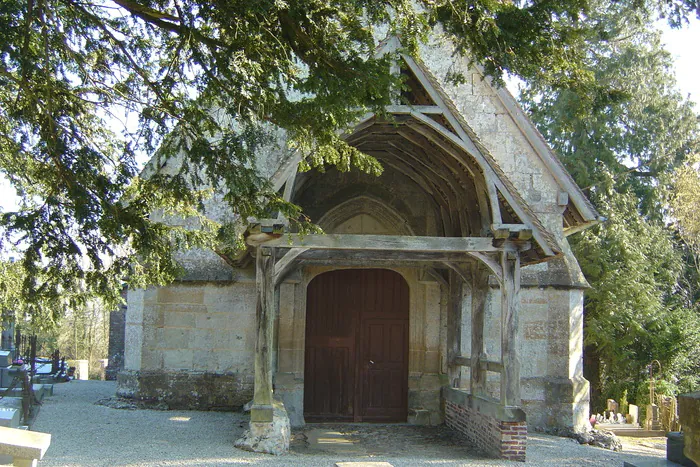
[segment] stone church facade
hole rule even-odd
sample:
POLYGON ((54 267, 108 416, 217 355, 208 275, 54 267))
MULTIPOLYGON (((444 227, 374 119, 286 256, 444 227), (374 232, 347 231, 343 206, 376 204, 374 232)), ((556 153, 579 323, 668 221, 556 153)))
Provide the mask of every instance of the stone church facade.
MULTIPOLYGON (((593 208, 511 96, 462 59, 455 59, 450 43, 435 37, 416 57, 404 56, 398 66, 408 85, 400 101, 388 108, 389 120, 369 114, 343 135, 347 142, 380 160, 385 170, 379 178, 353 171, 298 172, 295 155, 277 147, 260 156, 260 167, 286 199, 296 203, 326 234, 300 237, 286 231, 284 219, 260 219, 248 226, 248 251, 240 257, 224 260, 211 252, 193 251, 182 254, 187 276, 171 286, 129 291, 125 330, 124 370, 119 374, 119 395, 163 402, 172 408, 233 410, 252 400, 251 432, 260 439, 278 436, 277 417, 287 417, 293 427, 312 421, 393 421, 427 425, 448 424, 501 458, 524 460, 526 428, 583 429, 587 423, 589 390, 582 373, 583 290, 588 286, 569 248, 566 237, 600 221, 593 208), (448 83, 447 74, 460 70, 467 79, 461 84, 448 83)), ((395 38, 379 43, 378 54, 393 50, 395 38)), ((223 219, 227 214, 212 200, 211 212, 223 219)))

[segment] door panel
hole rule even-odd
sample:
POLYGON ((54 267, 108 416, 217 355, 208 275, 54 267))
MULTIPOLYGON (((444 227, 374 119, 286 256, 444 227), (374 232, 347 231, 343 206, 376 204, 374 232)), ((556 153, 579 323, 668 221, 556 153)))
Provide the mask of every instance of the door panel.
POLYGON ((309 420, 405 421, 407 414, 408 364, 408 317, 409 291, 405 280, 392 270, 336 270, 318 276, 309 284, 307 295, 306 349, 305 360, 305 417, 309 420))
POLYGON ((407 413, 407 352, 402 350, 407 348, 407 338, 408 324, 407 320, 385 319, 373 319, 364 321, 361 337, 365 351, 361 353, 360 360, 365 362, 360 378, 363 384, 362 393, 361 418, 365 421, 405 421, 407 413))
POLYGON ((307 297, 306 341, 305 350, 305 383, 304 400, 305 412, 310 420, 352 420, 354 416, 356 342, 355 303, 347 274, 322 274, 313 280, 308 288, 307 297))

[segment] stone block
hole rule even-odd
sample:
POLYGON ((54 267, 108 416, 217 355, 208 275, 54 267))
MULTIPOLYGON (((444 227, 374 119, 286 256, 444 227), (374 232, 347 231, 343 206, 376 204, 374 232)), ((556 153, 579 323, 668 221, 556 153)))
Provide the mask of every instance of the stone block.
POLYGON ((245 374, 252 374, 254 365, 254 353, 253 349, 245 351, 226 351, 218 352, 219 356, 219 367, 221 372, 237 372, 245 374))
POLYGON ((204 288, 197 286, 180 286, 176 285, 174 286, 158 288, 157 297, 159 303, 190 304, 203 304, 204 300, 204 288))
POLYGON ((524 324, 524 335, 525 339, 529 340, 546 339, 548 334, 548 321, 535 321, 528 323, 524 324))
POLYGON ((521 340, 521 376, 525 378, 546 374, 547 366, 547 341, 543 339, 539 339, 535 340, 521 340))
POLYGON ((178 312, 170 311, 164 313, 164 326, 168 327, 183 328, 194 328, 196 324, 195 313, 189 312, 178 312))
POLYGON ((481 73, 472 73, 472 81, 471 79, 472 87, 472 93, 477 96, 489 96, 494 94, 494 91, 481 73))
POLYGON ((0 407, 0 426, 10 428, 15 428, 19 427, 20 423, 20 411, 16 409, 12 408, 6 408, 0 407))
POLYGON ((303 371, 304 355, 304 350, 279 349, 279 372, 289 372, 294 373, 303 371))
POLYGON ((12 365, 12 358, 11 353, 10 351, 0 350, 0 368, 8 367, 12 365))
POLYGON ((204 313, 196 315, 196 327, 199 329, 219 329, 219 330, 245 327, 252 324, 244 322, 243 320, 239 321, 238 316, 227 313, 204 313))
POLYGON ((0 400, 0 408, 5 409, 13 409, 21 411, 22 409, 22 400, 21 395, 18 397, 12 397, 7 395, 0 400))
POLYGON ((276 390, 275 395, 281 399, 285 407, 292 427, 300 427, 305 425, 303 413, 304 390, 303 383, 296 380, 292 374, 285 375, 278 373, 275 383, 276 390))
POLYGON ((162 307, 156 305, 144 307, 143 320, 144 326, 155 327, 163 327, 164 323, 164 313, 162 307))
POLYGON ((173 370, 188 369, 193 369, 193 351, 191 350, 181 349, 183 350, 163 350, 163 365, 165 369, 173 370))
POLYGON ((131 324, 127 323, 125 326, 125 343, 124 366, 126 370, 139 370, 141 367, 141 360, 142 340, 143 328, 141 324, 131 324))
POLYGON ((443 382, 441 375, 435 374, 424 374, 420 379, 420 389, 423 391, 435 390, 439 390, 443 386, 443 382))
POLYGON ((189 348, 192 338, 192 331, 187 329, 173 328, 166 328, 161 330, 161 338, 159 339, 158 346, 163 349, 185 349, 189 348))
POLYGON ((127 324, 141 324, 143 320, 143 309, 144 305, 145 291, 141 289, 137 290, 129 290, 127 294, 128 305, 129 304, 125 318, 127 324))
POLYGON ((13 466, 26 465, 24 466, 36 465, 36 460, 42 459, 50 444, 51 438, 51 434, 30 431, 13 428, 0 427, 0 454, 14 457, 13 466))

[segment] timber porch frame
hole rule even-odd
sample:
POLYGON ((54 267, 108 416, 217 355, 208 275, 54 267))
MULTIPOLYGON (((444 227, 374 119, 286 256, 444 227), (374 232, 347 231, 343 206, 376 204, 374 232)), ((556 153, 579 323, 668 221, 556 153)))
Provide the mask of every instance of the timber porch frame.
MULTIPOLYGON (((533 248, 531 242, 519 238, 528 238, 526 229, 516 229, 505 239, 486 237, 440 237, 361 235, 255 235, 255 242, 249 236, 248 245, 255 248, 257 300, 256 311, 257 338, 255 352, 255 384, 251 423, 269 423, 273 421, 273 368, 272 359, 274 319, 278 312, 275 294, 285 276, 299 266, 315 264, 330 264, 347 267, 378 267, 419 266, 447 270, 446 278, 440 274, 449 289, 447 350, 449 380, 453 385, 458 377, 460 366, 470 367, 471 395, 488 399, 486 388, 486 371, 501 373, 500 406, 508 408, 520 407, 520 364, 517 352, 517 341, 520 306, 520 282, 521 254, 533 248), (498 361, 488 360, 485 353, 484 340, 484 314, 490 274, 500 283, 501 297, 501 355, 498 361), (472 290, 472 327, 471 356, 461 356, 461 306, 462 287, 467 282, 472 290)), ((259 224, 252 229, 261 231, 259 224)))
MULTIPOLYGON (((518 336, 520 305, 521 266, 550 260, 563 254, 557 238, 548 231, 465 119, 437 80, 419 59, 402 54, 394 67, 394 72, 405 72, 410 95, 404 96, 407 106, 398 101, 387 107, 384 115, 368 114, 339 135, 350 145, 375 158, 387 167, 409 180, 432 200, 437 220, 433 236, 414 235, 409 227, 400 235, 301 235, 284 232, 288 222, 283 218, 260 220, 248 227, 247 245, 255 250, 257 297, 257 337, 255 359, 255 389, 250 423, 268 423, 272 421, 272 359, 274 318, 277 314, 275 295, 281 281, 292 271, 306 265, 375 268, 422 267, 448 290, 447 337, 447 372, 451 387, 457 386, 461 367, 470 367, 471 396, 495 407, 498 413, 523 413, 509 408, 520 407, 520 363, 518 357, 518 336), (500 283, 501 309, 501 356, 492 360, 486 355, 484 341, 485 312, 490 275, 500 283), (462 288, 471 288, 471 356, 461 355, 462 288), (487 400, 487 371, 500 373, 500 401, 487 400)), ((507 92, 494 90, 496 96, 559 185, 556 205, 562 212, 565 232, 573 232, 599 222, 599 216, 507 92)), ((273 188, 282 194, 285 201, 299 204, 306 188, 315 178, 314 172, 298 172, 301 154, 293 153, 283 161, 271 179, 273 188)), ((401 44, 392 36, 375 51, 378 56, 396 50, 401 44)), ((314 218, 320 225, 330 211, 316 212, 314 218)))

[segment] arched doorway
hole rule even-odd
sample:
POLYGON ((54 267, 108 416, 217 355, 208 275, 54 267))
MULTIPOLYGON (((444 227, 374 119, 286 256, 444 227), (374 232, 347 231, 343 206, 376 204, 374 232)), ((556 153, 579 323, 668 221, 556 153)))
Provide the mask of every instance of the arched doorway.
POLYGON ((393 271, 382 269, 348 269, 328 272, 315 277, 308 286, 305 343, 304 415, 307 421, 362 421, 405 422, 407 414, 408 373, 409 291, 407 283, 401 275, 393 271))

